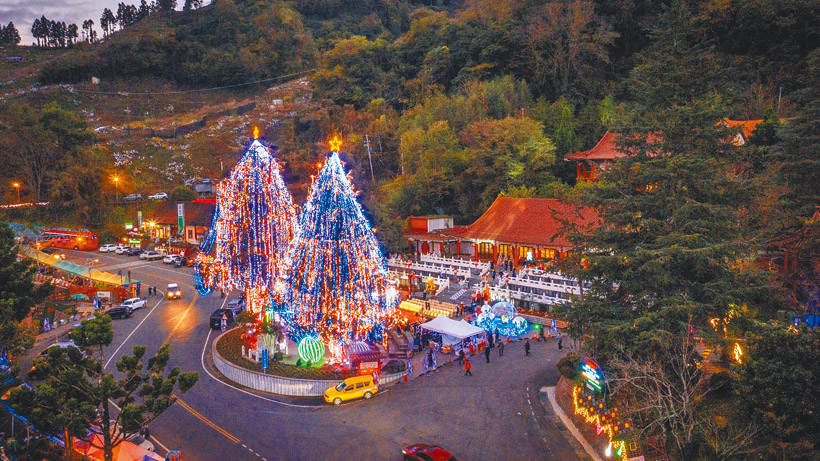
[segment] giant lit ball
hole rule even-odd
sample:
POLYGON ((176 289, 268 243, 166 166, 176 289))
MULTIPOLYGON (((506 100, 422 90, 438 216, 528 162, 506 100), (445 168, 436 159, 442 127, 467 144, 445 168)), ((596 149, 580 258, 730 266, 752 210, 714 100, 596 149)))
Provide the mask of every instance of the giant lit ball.
POLYGON ((325 352, 325 348, 324 344, 314 337, 307 336, 301 339, 297 347, 298 356, 303 361, 309 363, 315 363, 320 361, 324 358, 325 352))

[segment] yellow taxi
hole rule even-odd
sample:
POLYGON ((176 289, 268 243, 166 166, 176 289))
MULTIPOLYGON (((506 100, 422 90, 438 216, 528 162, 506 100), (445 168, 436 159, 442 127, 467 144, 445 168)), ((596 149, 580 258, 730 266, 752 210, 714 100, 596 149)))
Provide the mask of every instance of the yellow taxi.
POLYGON ((335 405, 339 405, 344 401, 352 400, 360 398, 370 399, 373 395, 379 391, 379 385, 372 375, 364 375, 362 376, 357 376, 346 379, 335 386, 327 389, 324 394, 324 400, 328 403, 332 403, 335 405))

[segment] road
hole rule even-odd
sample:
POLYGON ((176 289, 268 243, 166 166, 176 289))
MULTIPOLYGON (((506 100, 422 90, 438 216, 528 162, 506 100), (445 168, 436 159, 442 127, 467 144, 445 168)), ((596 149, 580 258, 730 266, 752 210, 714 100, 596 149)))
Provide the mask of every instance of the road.
MULTIPOLYGON (((554 421, 556 417, 539 402, 539 387, 556 383, 559 375, 554 365, 560 356, 555 343, 532 343, 532 357, 525 356, 522 342, 509 343, 502 358, 494 352, 488 365, 483 355, 472 358, 474 377, 464 376, 463 370, 455 365, 442 366, 436 373, 394 385, 372 399, 334 407, 325 405, 318 399, 289 399, 239 388, 222 377, 210 362, 210 344, 217 335, 208 325, 209 314, 228 300, 215 293, 201 298, 193 287, 193 269, 142 261, 134 257, 94 252, 101 259, 97 268, 114 272, 131 270, 132 277, 143 282, 142 297, 146 297, 148 284, 157 286, 162 293, 167 283, 178 282, 184 291, 182 299, 168 301, 159 296, 149 297, 146 307, 137 311, 130 319, 114 319, 114 340, 106 352, 108 370, 115 370, 115 361, 137 345, 146 345, 150 355, 167 342, 171 348, 170 366, 179 366, 182 371, 199 371, 199 383, 179 401, 150 425, 160 453, 177 448, 186 460, 298 460, 401 459, 400 448, 413 443, 441 444, 461 460, 551 459, 572 460, 579 458, 554 421)), ((68 259, 81 264, 90 256, 89 252, 67 251, 68 259)))

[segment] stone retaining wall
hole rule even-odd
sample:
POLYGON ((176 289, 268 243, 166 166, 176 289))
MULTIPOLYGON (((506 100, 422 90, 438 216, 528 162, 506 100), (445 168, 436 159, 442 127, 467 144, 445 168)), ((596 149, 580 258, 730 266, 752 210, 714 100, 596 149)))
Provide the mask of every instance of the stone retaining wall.
MULTIPOLYGON (((291 378, 251 371, 234 364, 223 358, 217 351, 216 344, 224 334, 223 332, 212 344, 212 358, 217 369, 226 377, 232 381, 243 386, 257 390, 277 394, 291 396, 322 396, 325 390, 338 384, 340 380, 311 380, 291 378)), ((405 372, 381 376, 379 380, 380 387, 384 387, 401 379, 405 372)))

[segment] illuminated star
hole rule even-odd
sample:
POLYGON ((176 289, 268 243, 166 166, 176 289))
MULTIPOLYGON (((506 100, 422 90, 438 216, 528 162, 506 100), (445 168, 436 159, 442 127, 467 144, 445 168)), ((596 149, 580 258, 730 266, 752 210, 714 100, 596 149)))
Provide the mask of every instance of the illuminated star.
POLYGON ((330 146, 330 148, 332 152, 339 152, 340 149, 342 144, 342 140, 336 135, 334 135, 328 142, 330 146))

